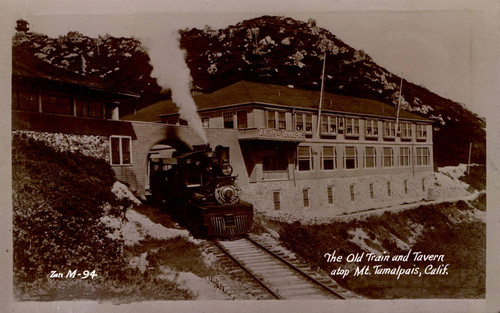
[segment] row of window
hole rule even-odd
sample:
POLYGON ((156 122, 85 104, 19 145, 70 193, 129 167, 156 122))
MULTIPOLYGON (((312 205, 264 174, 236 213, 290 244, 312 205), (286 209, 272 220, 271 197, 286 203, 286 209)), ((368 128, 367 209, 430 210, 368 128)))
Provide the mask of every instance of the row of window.
MULTIPOLYGON (((48 113, 52 113, 70 115, 75 115, 85 117, 94 117, 103 118, 103 102, 94 100, 81 98, 76 98, 74 103, 72 97, 68 96, 42 93, 41 96, 41 112, 48 113)), ((39 108, 39 100, 37 91, 25 90, 12 90, 12 108, 14 109, 38 112, 39 108)))
MULTIPOLYGON (((321 115, 321 125, 320 132, 324 135, 334 135, 338 134, 339 130, 343 130, 345 135, 355 137, 360 136, 360 118, 352 117, 345 117, 326 114, 321 115)), ((243 129, 248 127, 247 110, 240 110, 236 112, 236 126, 234 119, 234 112, 231 111, 222 113, 224 128, 236 129, 243 129)), ((266 122, 267 128, 276 129, 287 129, 286 115, 284 111, 270 110, 266 110, 266 122)), ((304 113, 295 113, 294 118, 295 130, 309 132, 313 132, 313 115, 304 113)), ((379 133, 379 127, 378 120, 372 119, 363 119, 365 123, 364 133, 365 137, 372 138, 378 137, 379 133)), ((383 136, 387 138, 394 138, 397 134, 395 121, 383 121, 383 136)), ((408 122, 400 122, 398 125, 400 137, 406 139, 412 138, 413 131, 412 124, 408 122)), ((415 131, 418 139, 423 139, 427 138, 426 124, 416 124, 415 131)), ((203 127, 210 128, 210 122, 209 117, 202 117, 202 121, 203 127)), ((170 124, 176 124, 177 120, 173 120, 170 124)))
MULTIPOLYGON (((381 158, 377 158, 377 151, 375 147, 364 147, 363 168, 389 167, 395 167, 394 147, 383 147, 381 158)), ((297 152, 297 160, 296 164, 299 171, 309 171, 313 169, 313 151, 311 146, 299 146, 297 152)), ((333 170, 338 168, 338 159, 336 147, 332 146, 323 146, 321 152, 321 170, 333 170)), ((345 146, 343 156, 343 168, 348 169, 355 169, 359 167, 358 160, 358 148, 353 146, 345 146)), ((419 166, 426 166, 430 165, 430 151, 428 147, 416 147, 415 152, 414 165, 419 166)), ((411 151, 410 147, 400 147, 399 152, 398 163, 400 167, 407 167, 412 165, 411 151)))
MULTIPOLYGON (((310 208, 310 188, 303 188, 302 190, 303 208, 310 208)), ((275 210, 281 210, 281 191, 273 191, 273 201, 275 210)), ((334 203, 334 190, 333 186, 327 186, 327 198, 330 205, 334 203)), ((350 184, 349 189, 350 201, 355 203, 356 199, 356 184, 350 184)), ((368 187, 368 191, 370 199, 375 199, 374 183, 369 183, 368 187)), ((387 197, 391 197, 393 192, 392 186, 390 181, 386 181, 386 187, 387 197)), ((403 190, 405 195, 409 194, 408 193, 408 180, 403 180, 403 190)), ((425 184, 425 180, 424 177, 421 181, 422 192, 425 192, 426 185, 425 184)))

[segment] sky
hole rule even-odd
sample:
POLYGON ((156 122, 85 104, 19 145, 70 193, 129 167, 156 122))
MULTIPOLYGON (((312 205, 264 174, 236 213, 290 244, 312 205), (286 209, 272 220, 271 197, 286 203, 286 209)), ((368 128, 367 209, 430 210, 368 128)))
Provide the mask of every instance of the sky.
POLYGON ((10 5, 12 24, 19 16, 29 21, 31 30, 51 36, 63 35, 70 31, 77 31, 90 36, 108 33, 114 36, 158 37, 168 31, 189 27, 203 28, 206 24, 218 29, 260 15, 283 15, 305 21, 313 17, 319 26, 327 29, 353 48, 364 50, 376 63, 416 84, 421 85, 442 96, 465 104, 468 108, 482 116, 488 115, 488 102, 496 100, 484 88, 497 88, 492 84, 494 72, 488 62, 497 63, 495 54, 488 54, 489 49, 484 49, 486 45, 493 45, 491 40, 496 37, 492 29, 495 11, 488 0, 442 0, 437 2, 425 0, 416 1, 406 0, 353 0, 349 1, 339 0, 300 0, 290 1, 254 0, 250 2, 238 2, 222 0, 189 0, 185 1, 163 0, 135 1, 131 0, 91 1, 61 0, 13 0, 10 5))

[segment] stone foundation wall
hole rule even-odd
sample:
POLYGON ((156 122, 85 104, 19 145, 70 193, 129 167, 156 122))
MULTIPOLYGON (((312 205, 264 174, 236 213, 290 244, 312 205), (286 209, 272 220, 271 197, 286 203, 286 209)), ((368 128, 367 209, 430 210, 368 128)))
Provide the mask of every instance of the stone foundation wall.
POLYGON ((385 175, 375 175, 355 177, 329 178, 291 181, 271 181, 249 184, 242 187, 241 198, 252 203, 259 210, 274 210, 273 191, 280 191, 280 210, 285 212, 318 211, 330 211, 334 214, 347 213, 367 209, 414 202, 427 199, 434 181, 432 172, 413 173, 385 175), (303 190, 309 189, 309 207, 304 207, 303 190), (332 186, 333 203, 329 203, 327 188, 332 186), (350 186, 354 185, 354 200, 352 202, 350 186), (370 194, 370 184, 373 184, 373 199, 370 194), (388 192, 388 181, 390 185, 390 196, 388 192), (407 184, 406 193, 404 185, 405 180, 407 184))

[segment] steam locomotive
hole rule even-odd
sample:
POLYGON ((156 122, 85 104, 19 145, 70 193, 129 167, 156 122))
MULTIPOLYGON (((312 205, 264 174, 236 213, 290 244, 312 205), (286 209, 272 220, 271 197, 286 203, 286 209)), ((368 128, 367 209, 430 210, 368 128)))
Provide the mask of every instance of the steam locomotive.
POLYGON ((175 154, 170 158, 159 159, 153 163, 151 174, 151 192, 153 197, 162 199, 179 219, 181 223, 185 224, 195 236, 204 237, 234 237, 247 233, 253 220, 253 206, 239 199, 240 190, 236 183, 236 176, 232 175, 233 169, 229 163, 229 148, 218 146, 214 151, 208 146, 195 146, 193 150, 185 153, 175 154))

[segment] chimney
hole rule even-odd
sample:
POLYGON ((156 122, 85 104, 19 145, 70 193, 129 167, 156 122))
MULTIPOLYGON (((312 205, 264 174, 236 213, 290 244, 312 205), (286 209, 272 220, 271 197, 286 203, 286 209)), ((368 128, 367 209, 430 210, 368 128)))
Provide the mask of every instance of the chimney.
POLYGON ((16 21, 17 25, 15 29, 19 32, 28 32, 29 30, 29 26, 28 28, 29 23, 26 21, 22 19, 20 19, 16 21))

